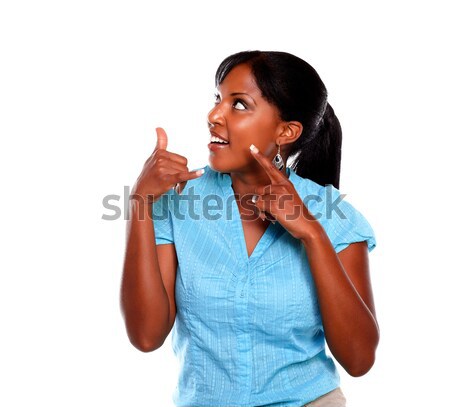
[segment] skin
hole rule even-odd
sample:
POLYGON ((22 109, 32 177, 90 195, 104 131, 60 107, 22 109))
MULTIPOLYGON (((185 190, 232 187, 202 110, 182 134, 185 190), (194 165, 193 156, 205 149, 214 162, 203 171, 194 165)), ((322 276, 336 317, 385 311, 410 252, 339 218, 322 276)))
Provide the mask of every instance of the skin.
POLYGON ((157 143, 152 154, 146 161, 142 170, 133 188, 131 196, 136 198, 131 203, 127 224, 125 253, 120 294, 121 309, 130 342, 138 349, 144 352, 149 352, 160 347, 169 333, 175 320, 176 310, 174 293, 177 259, 174 245, 155 245, 155 239, 153 221, 150 215, 153 203, 178 182, 182 183, 202 175, 197 172, 189 172, 186 157, 167 151, 168 137, 163 129, 157 128, 157 143))
MULTIPOLYGON (((230 142, 229 146, 216 152, 211 152, 209 159, 210 166, 217 171, 230 173, 234 192, 239 195, 252 194, 255 185, 265 185, 269 180, 267 174, 254 159, 248 149, 251 144, 257 145, 264 155, 273 158, 277 152, 277 145, 282 145, 281 155, 286 157, 286 146, 298 138, 303 128, 300 122, 285 122, 280 119, 278 110, 264 99, 255 81, 248 65, 242 64, 233 68, 217 89, 216 106, 208 113, 208 125, 210 130, 217 133, 230 142)), ((282 173, 286 173, 284 168, 282 173)))
MULTIPOLYGON (((268 223, 266 218, 279 222, 290 234, 301 241, 305 248, 316 288, 327 343, 332 354, 351 376, 360 376, 369 371, 374 362, 379 336, 370 279, 368 251, 366 242, 353 243, 337 254, 322 226, 307 209, 284 171, 277 170, 271 161, 277 151, 277 144, 281 145, 281 153, 285 161, 291 144, 302 134, 302 124, 295 121, 286 122, 281 120, 277 109, 263 98, 248 66, 244 64, 233 68, 218 88, 218 97, 215 105, 208 115, 208 128, 230 141, 229 147, 210 153, 210 166, 217 171, 229 173, 239 208, 242 212, 244 205, 240 200, 255 194, 258 198, 255 203, 245 199, 245 204, 252 204, 257 218, 250 220, 242 220, 249 254, 253 250, 268 223), (258 148, 254 151, 249 149, 252 144, 258 148), (285 205, 279 205, 283 197, 285 205), (292 218, 292 212, 299 215, 292 218)), ((175 285, 177 262, 176 252, 173 244, 155 245, 152 220, 147 216, 143 222, 137 220, 140 203, 133 206, 127 230, 127 243, 121 292, 122 310, 131 342, 139 349, 146 352, 159 348, 171 331, 176 316, 175 285)), ((137 194, 162 194, 176 182, 181 182, 180 193, 187 179, 202 176, 188 172, 186 158, 167 151, 167 136, 161 128, 157 130, 158 143, 152 155, 147 161, 134 189, 137 194)))
POLYGON ((285 175, 279 172, 269 159, 256 151, 254 157, 266 172, 271 181, 267 185, 256 187, 255 192, 258 198, 255 204, 259 209, 270 212, 273 217, 284 226, 286 230, 303 243, 306 251, 317 292, 326 340, 332 354, 351 376, 361 376, 369 371, 375 360, 375 352, 379 339, 379 330, 376 318, 370 279, 367 243, 363 242, 353 243, 337 254, 324 229, 303 203, 292 184, 285 175), (293 197, 282 205, 278 205, 282 196, 293 197), (292 219, 292 213, 300 213, 296 219, 292 219))

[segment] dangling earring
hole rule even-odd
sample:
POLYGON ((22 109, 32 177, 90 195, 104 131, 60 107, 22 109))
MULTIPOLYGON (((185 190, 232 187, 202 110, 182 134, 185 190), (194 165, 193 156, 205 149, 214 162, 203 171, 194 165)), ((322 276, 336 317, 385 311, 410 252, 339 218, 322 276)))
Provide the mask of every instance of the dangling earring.
POLYGON ((280 145, 278 145, 278 151, 276 155, 272 161, 276 168, 281 171, 284 167, 284 161, 280 153, 280 145))

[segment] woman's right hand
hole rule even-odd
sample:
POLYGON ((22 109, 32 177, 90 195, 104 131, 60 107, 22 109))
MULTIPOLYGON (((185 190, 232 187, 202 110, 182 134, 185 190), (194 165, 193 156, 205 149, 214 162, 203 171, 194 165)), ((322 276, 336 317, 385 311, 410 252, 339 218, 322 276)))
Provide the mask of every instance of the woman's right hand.
POLYGON ((157 144, 152 154, 146 161, 133 189, 133 193, 148 198, 148 202, 152 203, 157 201, 162 195, 177 184, 199 177, 204 173, 200 170, 189 172, 187 165, 187 159, 180 155, 167 151, 168 138, 166 132, 161 128, 157 128, 157 144))

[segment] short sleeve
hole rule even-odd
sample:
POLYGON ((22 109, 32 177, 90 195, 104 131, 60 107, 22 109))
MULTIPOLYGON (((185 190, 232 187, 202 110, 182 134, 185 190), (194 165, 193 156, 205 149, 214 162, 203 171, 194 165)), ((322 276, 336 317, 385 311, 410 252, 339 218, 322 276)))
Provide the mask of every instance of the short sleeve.
POLYGON ((324 216, 326 216, 326 232, 337 253, 348 247, 352 243, 366 241, 367 243, 369 253, 377 246, 376 237, 373 229, 366 218, 350 203, 345 199, 345 195, 331 185, 324 187, 329 189, 326 195, 324 216))
POLYGON ((163 244, 169 244, 174 242, 173 235, 173 228, 172 219, 169 202, 171 197, 167 194, 163 194, 157 201, 153 203, 152 208, 152 214, 155 236, 155 241, 156 245, 163 244))

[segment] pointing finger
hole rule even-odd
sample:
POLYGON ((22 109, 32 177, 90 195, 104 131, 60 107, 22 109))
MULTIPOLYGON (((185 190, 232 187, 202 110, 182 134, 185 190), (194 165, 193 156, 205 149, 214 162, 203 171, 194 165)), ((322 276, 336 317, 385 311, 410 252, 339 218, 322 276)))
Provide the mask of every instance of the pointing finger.
POLYGON ((264 169, 273 183, 282 181, 286 179, 286 177, 274 165, 267 157, 260 153, 257 147, 252 144, 250 147, 250 150, 254 157, 260 164, 264 169))

